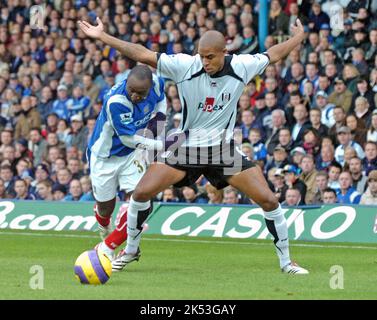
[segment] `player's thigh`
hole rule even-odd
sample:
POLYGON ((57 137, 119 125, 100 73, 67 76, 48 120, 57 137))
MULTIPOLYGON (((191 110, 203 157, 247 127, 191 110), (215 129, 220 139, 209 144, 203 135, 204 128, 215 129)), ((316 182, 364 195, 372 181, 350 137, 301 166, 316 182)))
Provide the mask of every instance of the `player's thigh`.
POLYGON ((228 180, 228 183, 242 192, 263 208, 266 211, 272 211, 278 207, 278 201, 273 193, 270 189, 264 176, 259 166, 255 166, 230 177, 228 180))
POLYGON ((139 161, 135 158, 135 154, 134 152, 122 158, 122 162, 118 165, 118 182, 120 189, 125 191, 127 193, 132 192, 136 187, 138 183, 146 172, 147 169, 143 163, 139 161))
POLYGON ((111 200, 115 198, 116 196, 118 184, 117 173, 117 167, 112 158, 104 159, 96 158, 92 153, 90 163, 90 175, 91 179, 94 198, 99 202, 106 202, 111 200))
POLYGON ((185 171, 174 168, 166 164, 155 162, 150 165, 150 166, 139 182, 135 189, 133 193, 133 198, 137 201, 147 201, 154 197, 160 192, 164 190, 170 186, 180 181, 185 177, 186 173, 185 171))

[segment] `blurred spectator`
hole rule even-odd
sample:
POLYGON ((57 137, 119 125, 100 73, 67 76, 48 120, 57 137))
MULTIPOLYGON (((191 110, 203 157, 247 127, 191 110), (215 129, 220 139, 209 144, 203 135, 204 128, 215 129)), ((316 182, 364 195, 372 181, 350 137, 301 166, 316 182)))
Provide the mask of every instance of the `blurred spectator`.
POLYGON ((324 170, 328 171, 329 165, 334 161, 335 157, 335 151, 333 146, 331 145, 325 145, 327 146, 322 146, 320 154, 317 158, 316 161, 316 166, 317 170, 324 170))
POLYGON ((10 196, 6 193, 6 189, 4 180, 0 177, 0 199, 5 199, 9 197, 10 196))
POLYGON ((20 179, 16 179, 14 183, 14 189, 16 194, 15 199, 16 200, 35 200, 35 196, 31 194, 29 194, 28 190, 28 186, 25 180, 18 178, 20 179))
POLYGON ((336 191, 334 189, 330 188, 325 188, 323 192, 323 203, 326 204, 333 204, 337 203, 337 198, 336 191))
POLYGON ((349 146, 345 148, 344 154, 344 158, 343 171, 349 171, 349 165, 350 161, 353 157, 357 157, 357 154, 355 148, 349 146))
POLYGON ((321 137, 329 135, 328 134, 329 128, 325 125, 321 123, 321 110, 317 108, 312 108, 311 110, 310 108, 309 117, 310 123, 312 128, 316 129, 318 133, 321 137))
POLYGON ((44 86, 41 92, 41 97, 37 106, 37 111, 38 111, 43 122, 45 123, 47 116, 52 112, 53 104, 53 96, 51 88, 48 86, 44 86))
POLYGON ((196 185, 194 183, 193 185, 187 186, 186 186, 182 188, 183 202, 190 203, 207 203, 207 199, 205 199, 202 195, 198 194, 198 189, 196 185))
POLYGON ((41 123, 41 119, 39 114, 37 110, 31 106, 31 98, 27 96, 24 96, 21 101, 22 113, 20 117, 17 122, 15 129, 15 139, 23 138, 28 139, 31 128, 36 128, 40 127, 41 123))
POLYGON ((205 186, 205 189, 209 200, 208 203, 211 204, 222 204, 223 202, 224 195, 223 190, 219 190, 217 189, 208 182, 205 186))
POLYGON ((83 176, 83 172, 81 168, 81 163, 79 159, 75 158, 72 158, 68 160, 67 168, 70 170, 73 179, 79 179, 83 176))
POLYGON ((254 157, 253 148, 251 144, 247 142, 243 143, 242 142, 241 149, 242 153, 244 153, 249 160, 253 160, 254 157))
POLYGON ((281 128, 279 131, 279 138, 278 142, 279 142, 278 146, 283 147, 287 153, 290 153, 291 149, 293 148, 294 144, 289 128, 281 128))
POLYGON ((293 116, 295 120, 295 124, 293 126, 292 130, 292 134, 293 144, 296 146, 300 145, 302 142, 303 135, 306 129, 312 126, 309 120, 308 115, 307 108, 302 104, 298 104, 298 105, 294 107, 294 109, 293 116))
POLYGON ((346 126, 346 113, 343 107, 338 105, 334 107, 333 112, 334 121, 335 121, 334 125, 330 127, 329 131, 329 135, 335 143, 337 140, 337 132, 341 127, 346 126))
POLYGON ((280 2, 280 1, 276 0, 272 0, 271 2, 269 18, 269 34, 276 35, 287 35, 289 30, 288 31, 289 25, 289 18, 282 9, 280 2))
MULTIPOLYGON (((369 141, 377 142, 377 110, 375 110, 372 112, 371 119, 371 123, 367 130, 367 135, 366 140, 369 141)), ((0 147, 1 149, 1 145, 0 147)))
POLYGON ((70 99, 68 95, 67 86, 63 85, 59 85, 57 89, 58 94, 58 98, 53 102, 52 108, 52 112, 57 114, 59 118, 66 120, 70 119, 69 118, 69 111, 68 106, 70 102, 70 99))
POLYGON ((319 204, 324 202, 323 198, 324 196, 324 192, 328 187, 328 176, 327 172, 323 171, 319 171, 321 172, 318 172, 315 178, 315 194, 314 194, 312 203, 315 204, 319 204))
POLYGON ((339 203, 346 204, 357 204, 360 202, 361 194, 358 193, 352 186, 352 177, 350 173, 346 171, 345 171, 340 174, 339 179, 340 188, 338 192, 337 193, 337 198, 339 203))
POLYGON ((81 115, 89 113, 86 111, 90 104, 90 98, 86 96, 83 95, 83 89, 81 85, 78 85, 73 88, 73 92, 72 97, 67 105, 69 113, 69 116, 71 117, 78 114, 81 115))
POLYGON ((251 142, 253 150, 253 160, 266 162, 267 157, 267 151, 263 142, 262 142, 260 129, 255 128, 251 128, 249 134, 249 141, 251 142))
POLYGON ((363 159, 365 155, 363 150, 361 146, 357 143, 353 141, 352 142, 351 131, 349 127, 343 126, 337 130, 337 137, 339 142, 339 146, 336 148, 335 153, 335 160, 343 166, 345 162, 344 157, 345 148, 349 146, 353 147, 356 151, 357 155, 360 159, 363 159))
POLYGON ((269 136, 266 141, 265 144, 266 147, 269 155, 272 155, 275 148, 279 143, 279 135, 280 129, 282 129, 286 123, 286 119, 284 111, 280 109, 277 109, 272 111, 271 115, 272 127, 268 135, 269 136))
MULTIPOLYGON (((336 77, 334 81, 334 90, 330 95, 328 100, 329 102, 330 103, 343 108, 343 110, 347 113, 350 109, 352 101, 352 93, 346 86, 344 79, 341 77, 336 77)), ((335 115, 334 113, 334 117, 335 119, 335 115)))
POLYGON ((329 165, 328 170, 329 177, 328 186, 333 189, 336 190, 340 189, 339 178, 340 174, 342 171, 342 166, 338 163, 335 161, 329 165))
POLYGON ((320 149, 320 142, 321 138, 319 135, 317 130, 313 128, 310 127, 304 130, 303 137, 302 146, 306 153, 309 154, 314 155, 312 156, 317 157, 320 149))
POLYGON ((7 198, 11 198, 15 197, 14 182, 14 175, 11 166, 7 164, 4 164, 0 166, 0 177, 4 183, 5 191, 6 196, 7 194, 7 198))
POLYGON ((46 180, 42 180, 36 184, 36 189, 37 199, 40 200, 44 200, 51 201, 55 199, 53 199, 52 188, 52 184, 50 181, 46 180))
MULTIPOLYGON (((87 74, 86 73, 83 77, 83 94, 86 96, 90 98, 90 105, 93 105, 96 100, 97 100, 99 93, 99 87, 95 84, 93 83, 91 75, 87 74)), ((85 116, 87 116, 86 113, 85 116)))
POLYGON ((64 199, 67 193, 67 187, 59 184, 54 184, 52 188, 53 198, 55 201, 59 201, 64 199))
POLYGON ((232 187, 226 187, 224 190, 224 198, 223 203, 225 204, 232 205, 239 204, 240 202, 240 201, 237 190, 232 187))
POLYGON ((291 187, 287 189, 285 198, 286 200, 282 202, 282 205, 285 206, 295 206, 304 205, 303 201, 302 200, 302 196, 299 189, 292 187, 291 187))
POLYGON ((267 163, 264 170, 267 172, 272 168, 282 168, 286 165, 288 164, 288 155, 286 150, 283 146, 277 145, 273 151, 273 157, 267 161, 267 163))
POLYGON ((363 165, 363 170, 368 177, 369 172, 373 170, 377 169, 377 146, 376 142, 370 141, 368 141, 365 145, 365 157, 362 161, 363 165))
POLYGON ((33 162, 34 166, 35 166, 41 162, 44 154, 47 147, 47 142, 43 138, 41 134, 41 130, 37 127, 30 129, 29 138, 29 149, 32 153, 33 157, 33 162))
POLYGON ((305 150, 301 147, 295 147, 295 148, 291 150, 290 155, 291 157, 290 164, 291 162, 294 166, 299 167, 300 164, 303 157, 307 154, 305 150))
POLYGON ((81 185, 80 180, 76 179, 72 179, 69 184, 69 191, 68 195, 65 196, 63 200, 66 201, 80 201, 81 197, 82 197, 83 193, 81 185))
POLYGON ((351 114, 346 117, 346 126, 351 129, 351 139, 360 145, 362 145, 366 140, 366 130, 364 121, 362 119, 358 119, 356 115, 352 114, 351 114))
POLYGON ((360 97, 364 97, 367 101, 370 108, 373 109, 375 108, 374 93, 371 89, 369 84, 369 80, 366 76, 362 76, 356 79, 356 90, 352 91, 354 92, 350 109, 349 113, 353 113, 355 112, 356 104, 356 99, 360 97))
POLYGON ((353 183, 352 184, 353 188, 359 193, 361 194, 365 192, 367 181, 367 176, 363 174, 362 169, 362 161, 357 157, 353 157, 349 162, 349 171, 351 174, 353 183))
POLYGON ((367 205, 376 205, 377 203, 377 170, 371 170, 368 176, 368 186, 367 190, 363 193, 361 197, 360 204, 367 205))
POLYGON ((316 105, 321 111, 321 120, 322 124, 323 124, 330 128, 331 127, 335 124, 334 114, 334 105, 330 103, 328 103, 328 95, 323 91, 318 91, 315 96, 316 100, 316 105))
POLYGON ((72 129, 69 134, 67 138, 68 142, 67 145, 70 146, 74 146, 78 148, 84 154, 87 146, 87 137, 88 131, 87 127, 84 126, 82 115, 78 114, 76 114, 70 118, 71 122, 71 127, 72 129))
POLYGON ((301 173, 299 177, 305 184, 307 188, 305 198, 304 200, 305 204, 313 204, 314 202, 314 198, 317 190, 316 189, 316 177, 318 172, 315 168, 315 164, 313 156, 309 154, 310 155, 305 155, 302 159, 300 165, 301 173))
POLYGON ((298 189, 301 195, 300 203, 305 204, 305 199, 307 190, 307 186, 306 185, 299 177, 299 171, 295 166, 291 165, 285 165, 283 169, 284 174, 285 178, 285 182, 288 187, 289 188, 293 188, 298 189))
POLYGON ((68 168, 64 168, 57 171, 56 180, 56 184, 58 184, 64 186, 68 190, 70 182, 72 179, 72 175, 69 169, 68 168))
POLYGON ((308 25, 310 30, 312 31, 319 32, 320 30, 321 25, 325 24, 329 24, 330 22, 329 16, 324 12, 322 12, 320 4, 316 2, 315 1, 312 5, 311 11, 309 14, 309 18, 308 25))
POLYGON ((8 129, 4 129, 6 130, 1 131, 0 136, 0 144, 1 142, 0 149, 0 154, 3 154, 5 147, 10 146, 12 146, 13 140, 13 131, 8 129))
POLYGON ((169 187, 163 191, 162 201, 165 202, 179 202, 179 198, 178 198, 174 189, 174 187, 169 187))
POLYGON ((244 139, 247 139, 249 135, 249 132, 255 120, 255 118, 251 110, 243 110, 241 116, 241 126, 239 127, 242 131, 242 135, 244 139))

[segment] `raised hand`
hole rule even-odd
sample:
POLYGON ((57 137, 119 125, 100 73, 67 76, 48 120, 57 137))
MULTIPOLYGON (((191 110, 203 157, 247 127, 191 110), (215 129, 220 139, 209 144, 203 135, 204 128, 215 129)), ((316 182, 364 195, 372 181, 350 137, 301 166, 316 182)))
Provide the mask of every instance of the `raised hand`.
POLYGON ((98 24, 97 26, 94 26, 85 21, 78 21, 78 25, 80 28, 84 33, 86 35, 90 37, 95 39, 99 39, 104 32, 104 27, 102 22, 97 16, 96 20, 98 24))
POLYGON ((291 32, 293 36, 299 35, 304 36, 304 28, 300 20, 298 19, 296 19, 296 25, 292 24, 291 27, 291 32))

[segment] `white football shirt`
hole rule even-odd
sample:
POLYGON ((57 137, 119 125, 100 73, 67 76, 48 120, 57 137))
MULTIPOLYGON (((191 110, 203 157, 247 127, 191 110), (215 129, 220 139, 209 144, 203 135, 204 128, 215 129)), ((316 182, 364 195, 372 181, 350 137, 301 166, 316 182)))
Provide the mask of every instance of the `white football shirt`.
POLYGON ((182 106, 182 118, 179 129, 189 134, 184 146, 190 147, 204 147, 220 145, 223 140, 229 142, 232 137, 237 115, 237 104, 245 86, 253 78, 258 74, 262 74, 269 63, 269 56, 263 53, 254 55, 246 54, 225 56, 225 63, 222 70, 211 76, 204 71, 203 65, 199 54, 192 56, 185 54, 168 55, 164 53, 158 55, 158 62, 157 71, 159 76, 170 79, 176 83, 182 106))

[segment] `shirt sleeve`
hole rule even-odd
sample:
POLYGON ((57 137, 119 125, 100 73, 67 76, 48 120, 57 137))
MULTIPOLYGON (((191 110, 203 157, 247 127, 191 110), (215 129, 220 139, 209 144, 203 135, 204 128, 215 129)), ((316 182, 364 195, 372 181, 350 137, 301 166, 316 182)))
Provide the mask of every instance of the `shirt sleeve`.
POLYGON ((173 80, 175 82, 179 82, 183 80, 188 71, 195 62, 195 57, 186 54, 182 54, 168 55, 164 53, 158 56, 157 72, 159 76, 173 80))
POLYGON ((238 55, 239 58, 245 69, 245 71, 243 77, 244 82, 247 83, 257 75, 259 75, 263 73, 266 68, 269 64, 270 59, 267 53, 259 53, 254 55, 248 54, 244 54, 238 55))
POLYGON ((111 125, 118 136, 127 135, 134 135, 136 131, 136 128, 133 122, 133 107, 126 97, 122 95, 114 95, 107 101, 106 108, 108 119, 111 125))

